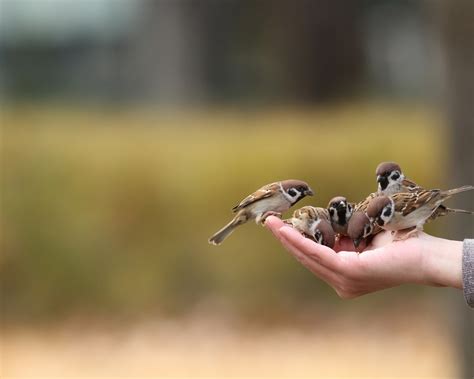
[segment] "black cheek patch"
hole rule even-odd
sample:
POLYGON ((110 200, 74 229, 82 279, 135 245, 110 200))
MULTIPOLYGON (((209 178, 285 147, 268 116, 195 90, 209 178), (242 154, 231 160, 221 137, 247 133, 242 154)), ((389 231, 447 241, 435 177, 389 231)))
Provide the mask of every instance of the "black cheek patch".
POLYGON ((379 182, 381 189, 384 190, 386 189, 389 183, 387 177, 382 177, 379 182))
POLYGON ((294 189, 290 189, 288 192, 288 194, 292 197, 294 197, 297 193, 294 189))
POLYGON ((383 215, 387 217, 389 217, 392 213, 392 212, 390 208, 388 208, 384 211, 383 215))
POLYGON ((329 211, 330 216, 333 217, 335 212, 333 208, 330 208, 329 211))

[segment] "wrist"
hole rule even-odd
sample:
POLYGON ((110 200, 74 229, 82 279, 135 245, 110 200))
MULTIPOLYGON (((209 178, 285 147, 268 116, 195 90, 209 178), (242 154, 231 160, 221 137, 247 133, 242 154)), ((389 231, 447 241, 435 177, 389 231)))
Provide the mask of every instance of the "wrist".
POLYGON ((462 253, 463 245, 461 241, 455 241, 431 237, 425 247, 423 253, 425 262, 424 267, 424 283, 430 285, 441 286, 445 286, 462 289, 462 253))

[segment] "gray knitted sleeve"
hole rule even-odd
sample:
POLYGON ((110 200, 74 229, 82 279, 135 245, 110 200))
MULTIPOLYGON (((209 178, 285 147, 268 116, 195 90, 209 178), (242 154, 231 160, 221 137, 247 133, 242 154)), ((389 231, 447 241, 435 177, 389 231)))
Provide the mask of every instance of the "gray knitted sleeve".
POLYGON ((463 258, 462 267, 463 285, 464 295, 467 303, 470 307, 474 307, 474 239, 466 239, 463 243, 463 258))

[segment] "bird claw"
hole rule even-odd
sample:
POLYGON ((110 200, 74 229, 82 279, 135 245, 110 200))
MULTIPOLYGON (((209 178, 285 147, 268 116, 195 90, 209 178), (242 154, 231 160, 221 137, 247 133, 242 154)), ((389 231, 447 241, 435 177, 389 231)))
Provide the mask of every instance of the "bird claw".
POLYGON ((393 241, 402 241, 407 239, 411 237, 417 237, 418 235, 418 228, 414 227, 416 228, 408 229, 403 231, 399 231, 395 232, 393 241))
POLYGON ((269 216, 274 216, 280 218, 282 217, 282 214, 278 212, 271 211, 267 211, 261 216, 259 220, 257 220, 257 223, 264 225, 264 224, 266 220, 269 216))

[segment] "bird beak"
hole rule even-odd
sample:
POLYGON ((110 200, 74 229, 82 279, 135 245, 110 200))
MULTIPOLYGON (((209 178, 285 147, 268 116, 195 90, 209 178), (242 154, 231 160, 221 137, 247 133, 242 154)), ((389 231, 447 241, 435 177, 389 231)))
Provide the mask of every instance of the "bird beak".
POLYGON ((376 180, 377 180, 378 183, 380 183, 381 179, 381 177, 382 176, 378 175, 376 180))
POLYGON ((356 238, 358 239, 354 239, 353 242, 355 248, 357 249, 360 244, 361 240, 361 238, 356 238))
POLYGON ((314 194, 313 190, 310 188, 309 188, 305 191, 305 195, 308 196, 313 196, 314 194))

